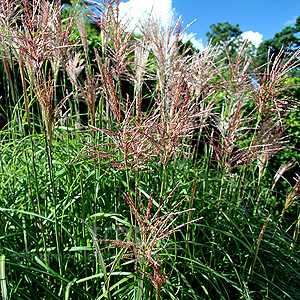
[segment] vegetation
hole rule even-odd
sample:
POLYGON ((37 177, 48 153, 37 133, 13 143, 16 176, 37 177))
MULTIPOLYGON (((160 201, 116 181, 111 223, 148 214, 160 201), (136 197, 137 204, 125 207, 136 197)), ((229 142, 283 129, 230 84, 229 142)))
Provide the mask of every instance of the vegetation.
MULTIPOLYGON (((257 53, 259 58, 257 59, 259 64, 263 64, 277 56, 282 50, 287 53, 294 51, 300 47, 300 40, 299 36, 300 28, 300 15, 296 20, 296 21, 294 26, 288 26, 284 28, 281 32, 275 34, 274 38, 264 41, 259 45, 257 53)), ((297 74, 296 70, 293 72, 297 74)))
POLYGON ((255 57, 256 53, 256 49, 254 45, 253 45, 251 41, 247 41, 247 44, 243 46, 245 42, 242 35, 242 31, 240 30, 239 25, 232 25, 227 22, 222 23, 212 24, 210 27, 210 31, 207 32, 206 35, 211 45, 212 46, 219 49, 219 53, 215 60, 223 60, 224 63, 228 65, 229 62, 228 59, 229 56, 233 60, 238 55, 239 51, 242 47, 247 51, 246 55, 255 57))
POLYGON ((238 24, 236 25, 232 25, 227 22, 222 23, 212 24, 210 27, 210 31, 207 32, 206 35, 212 46, 224 46, 229 50, 231 55, 236 55, 236 52, 241 45, 242 41, 242 32, 240 29, 238 24))
POLYGON ((172 19, 166 28, 150 17, 140 26, 139 36, 127 30, 127 24, 120 18, 118 1, 104 0, 93 8, 87 6, 93 26, 86 24, 85 18, 75 6, 63 13, 59 1, 0 0, 2 71, 3 78, 1 106, 4 126, 0 133, 0 284, 2 299, 275 299, 300 299, 299 278, 300 249, 298 240, 300 223, 298 199, 300 180, 297 174, 290 180, 284 176, 296 163, 292 161, 274 163, 275 159, 290 152, 288 133, 297 132, 298 128, 288 131, 296 93, 293 78, 288 79, 290 72, 299 66, 300 49, 290 53, 281 52, 265 67, 256 67, 245 42, 233 56, 225 47, 226 60, 219 60, 220 50, 212 45, 199 53, 180 41, 184 31, 181 20, 172 19), (88 38, 87 31, 93 32, 93 39, 88 38))

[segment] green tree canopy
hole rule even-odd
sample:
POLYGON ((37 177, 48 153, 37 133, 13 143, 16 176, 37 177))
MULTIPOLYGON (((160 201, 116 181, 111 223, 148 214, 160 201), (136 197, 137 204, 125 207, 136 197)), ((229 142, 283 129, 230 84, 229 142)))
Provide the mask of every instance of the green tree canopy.
MULTIPOLYGON (((220 54, 219 59, 222 59, 228 55, 224 52, 225 48, 231 58, 234 58, 237 52, 242 45, 244 41, 242 37, 242 32, 238 24, 234 25, 227 22, 213 24, 210 26, 210 30, 206 34, 212 46, 220 46, 220 54)), ((255 50, 254 46, 250 41, 248 44, 249 48, 248 49, 247 54, 253 55, 255 50)))
POLYGON ((210 31, 207 32, 206 35, 210 41, 213 46, 219 45, 224 43, 235 44, 237 39, 241 38, 242 31, 240 29, 238 24, 236 25, 232 25, 227 22, 222 23, 212 24, 210 27, 210 31))
POLYGON ((257 53, 259 57, 257 61, 258 65, 261 65, 267 62, 268 56, 276 57, 280 52, 282 48, 286 54, 297 49, 300 47, 300 39, 299 35, 300 31, 300 17, 299 15, 294 26, 288 26, 278 33, 276 33, 274 37, 263 42, 259 45, 257 53))

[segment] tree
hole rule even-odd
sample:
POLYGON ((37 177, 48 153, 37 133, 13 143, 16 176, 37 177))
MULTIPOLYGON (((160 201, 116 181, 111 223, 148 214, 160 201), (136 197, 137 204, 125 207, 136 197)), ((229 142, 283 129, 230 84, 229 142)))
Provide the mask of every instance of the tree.
MULTIPOLYGON (((222 59, 227 56, 226 50, 232 59, 235 57, 239 49, 243 45, 244 41, 242 37, 242 32, 238 24, 232 25, 228 22, 213 24, 209 28, 211 29, 206 34, 212 46, 220 46, 220 54, 219 59, 222 59)), ((255 49, 254 45, 249 41, 247 47, 249 49, 248 54, 253 55, 255 49)))
POLYGON ((238 24, 236 25, 232 25, 227 22, 222 23, 212 24, 210 27, 211 31, 208 31, 206 34, 212 45, 215 46, 224 43, 234 44, 237 40, 241 38, 242 31, 240 29, 238 24))
POLYGON ((300 38, 298 38, 296 34, 300 32, 300 15, 296 21, 295 26, 288 26, 284 28, 281 32, 275 34, 274 38, 269 39, 263 42, 259 45, 257 53, 258 55, 257 64, 262 65, 266 63, 268 59, 268 57, 273 58, 277 56, 280 53, 281 49, 287 54, 298 49, 300 46, 300 38))

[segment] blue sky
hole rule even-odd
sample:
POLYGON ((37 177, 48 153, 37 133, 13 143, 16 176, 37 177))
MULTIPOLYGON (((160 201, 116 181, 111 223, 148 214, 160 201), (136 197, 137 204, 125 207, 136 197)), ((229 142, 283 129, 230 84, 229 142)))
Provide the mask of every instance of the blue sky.
POLYGON ((181 15, 185 25, 196 19, 195 23, 190 26, 187 32, 189 35, 196 34, 193 40, 196 45, 200 48, 206 45, 207 39, 205 34, 209 29, 209 25, 221 22, 228 22, 233 25, 240 24, 240 29, 244 32, 248 32, 247 38, 251 40, 258 45, 260 41, 272 38, 276 33, 281 31, 285 27, 289 25, 293 25, 295 20, 300 14, 300 0, 241 0, 127 0, 122 5, 138 16, 138 10, 147 11, 151 10, 161 18, 163 22, 171 15, 175 8, 175 16, 178 17, 181 15))

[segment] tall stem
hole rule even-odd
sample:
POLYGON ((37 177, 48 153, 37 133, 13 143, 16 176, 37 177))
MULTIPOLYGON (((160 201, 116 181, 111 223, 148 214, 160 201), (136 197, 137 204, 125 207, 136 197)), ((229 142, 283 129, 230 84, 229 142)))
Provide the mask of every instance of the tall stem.
POLYGON ((160 298, 160 290, 161 290, 159 286, 157 289, 156 287, 156 297, 155 295, 156 299, 157 300, 161 299, 160 298))
POLYGON ((160 195, 159 199, 160 203, 159 203, 161 206, 163 194, 165 190, 166 176, 166 163, 164 162, 161 168, 160 177, 161 181, 160 191, 160 195))
POLYGON ((223 168, 222 172, 221 183, 219 195, 218 202, 217 214, 216 219, 216 228, 217 226, 219 215, 221 202, 223 191, 224 182, 225 172, 225 168, 223 168))
POLYGON ((61 251, 60 242, 58 230, 57 207, 54 182, 53 177, 53 171, 52 156, 52 152, 50 142, 48 139, 45 127, 45 123, 44 125, 44 129, 46 146, 46 150, 47 154, 49 171, 49 175, 50 179, 52 196, 54 208, 55 236, 57 253, 58 255, 58 259, 60 275, 62 275, 63 272, 62 263, 61 251))

